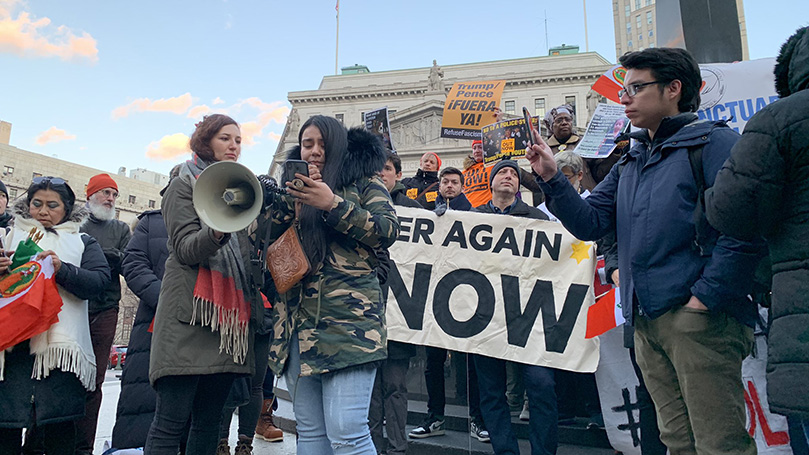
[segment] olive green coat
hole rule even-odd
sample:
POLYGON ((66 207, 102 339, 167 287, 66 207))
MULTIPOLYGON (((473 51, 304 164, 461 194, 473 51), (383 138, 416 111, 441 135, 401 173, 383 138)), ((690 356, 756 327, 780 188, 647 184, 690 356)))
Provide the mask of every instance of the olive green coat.
POLYGON ((249 242, 245 230, 226 235, 221 241, 216 241, 212 229, 201 224, 192 204, 193 190, 189 184, 179 178, 173 178, 163 198, 162 209, 169 237, 168 244, 169 255, 165 267, 153 330, 149 377, 151 383, 164 376, 179 375, 198 375, 220 373, 252 374, 254 367, 253 336, 255 329, 255 315, 264 313, 256 293, 244 296, 251 301, 251 317, 248 355, 243 364, 235 363, 232 356, 220 350, 220 334, 209 327, 190 323, 192 316, 193 293, 200 263, 228 242, 230 235, 238 235, 243 257, 248 262, 250 257, 249 242))

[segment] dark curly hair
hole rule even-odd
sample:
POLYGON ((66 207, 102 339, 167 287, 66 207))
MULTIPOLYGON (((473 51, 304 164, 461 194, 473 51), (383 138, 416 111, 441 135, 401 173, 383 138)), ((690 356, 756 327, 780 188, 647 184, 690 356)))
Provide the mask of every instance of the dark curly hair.
POLYGON ((210 143, 214 136, 225 126, 233 124, 239 127, 238 123, 229 116, 222 114, 212 114, 203 117, 202 121, 196 124, 196 128, 190 139, 190 149, 194 152, 201 158, 206 161, 214 161, 214 153, 210 146, 210 143))
POLYGON ((776 65, 774 69, 775 83, 775 87, 776 91, 781 98, 785 98, 793 93, 806 87, 809 83, 809 79, 803 82, 803 86, 790 88, 789 78, 790 68, 793 58, 794 53, 798 47, 798 44, 809 31, 809 27, 802 27, 791 36, 787 40, 782 46, 776 60, 776 65))
MULTIPOLYGON (((641 51, 630 52, 623 55, 619 60, 620 64, 627 69, 649 69, 656 80, 663 82, 678 80, 682 82, 681 97, 678 103, 678 112, 697 112, 701 101, 699 92, 702 82, 699 66, 691 53, 684 49, 659 47, 661 48, 648 48, 641 51)), ((661 92, 664 87, 660 86, 661 92)))

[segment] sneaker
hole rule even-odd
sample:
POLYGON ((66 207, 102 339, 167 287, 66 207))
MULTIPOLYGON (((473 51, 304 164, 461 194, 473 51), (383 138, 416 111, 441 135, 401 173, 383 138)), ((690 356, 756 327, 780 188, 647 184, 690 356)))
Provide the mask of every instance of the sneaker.
POLYGON ((220 439, 218 443, 216 451, 216 455, 230 455, 230 450, 227 439, 220 439))
POLYGON ((605 429, 603 417, 601 413, 591 416, 587 425, 587 430, 605 429))
POLYGON ((528 401, 526 400, 524 403, 523 407, 519 415, 519 419, 522 421, 529 421, 530 419, 530 414, 528 401))
POLYGON ((415 428, 409 433, 409 437, 418 439, 443 435, 445 434, 444 425, 444 420, 440 420, 433 418, 428 418, 423 424, 415 428))
POLYGON ((490 442, 490 436, 488 431, 481 425, 475 424, 477 423, 472 422, 470 426, 470 435, 475 438, 482 442, 486 443, 490 442))

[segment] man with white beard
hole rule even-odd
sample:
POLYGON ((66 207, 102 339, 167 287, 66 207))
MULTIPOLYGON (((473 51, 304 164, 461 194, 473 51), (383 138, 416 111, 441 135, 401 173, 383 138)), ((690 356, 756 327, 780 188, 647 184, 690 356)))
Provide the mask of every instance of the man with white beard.
POLYGON ((80 230, 96 239, 102 248, 111 270, 111 283, 108 288, 98 295, 89 299, 89 310, 91 337, 97 365, 96 388, 94 392, 88 392, 87 396, 85 417, 78 421, 77 434, 76 455, 92 455, 94 445, 103 384, 111 347, 114 339, 117 325, 121 287, 120 277, 124 251, 131 237, 129 226, 125 223, 116 219, 115 202, 119 195, 117 184, 108 174, 99 174, 90 179, 86 188, 87 201, 86 206, 90 213, 90 217, 80 230))

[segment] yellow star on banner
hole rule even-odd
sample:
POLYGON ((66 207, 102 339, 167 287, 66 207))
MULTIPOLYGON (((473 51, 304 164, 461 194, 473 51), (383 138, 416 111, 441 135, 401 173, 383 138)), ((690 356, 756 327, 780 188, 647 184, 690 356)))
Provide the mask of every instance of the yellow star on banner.
POLYGON ((572 244, 573 254, 572 252, 571 258, 575 259, 579 265, 582 261, 590 258, 589 254, 590 244, 582 241, 577 242, 572 244))

